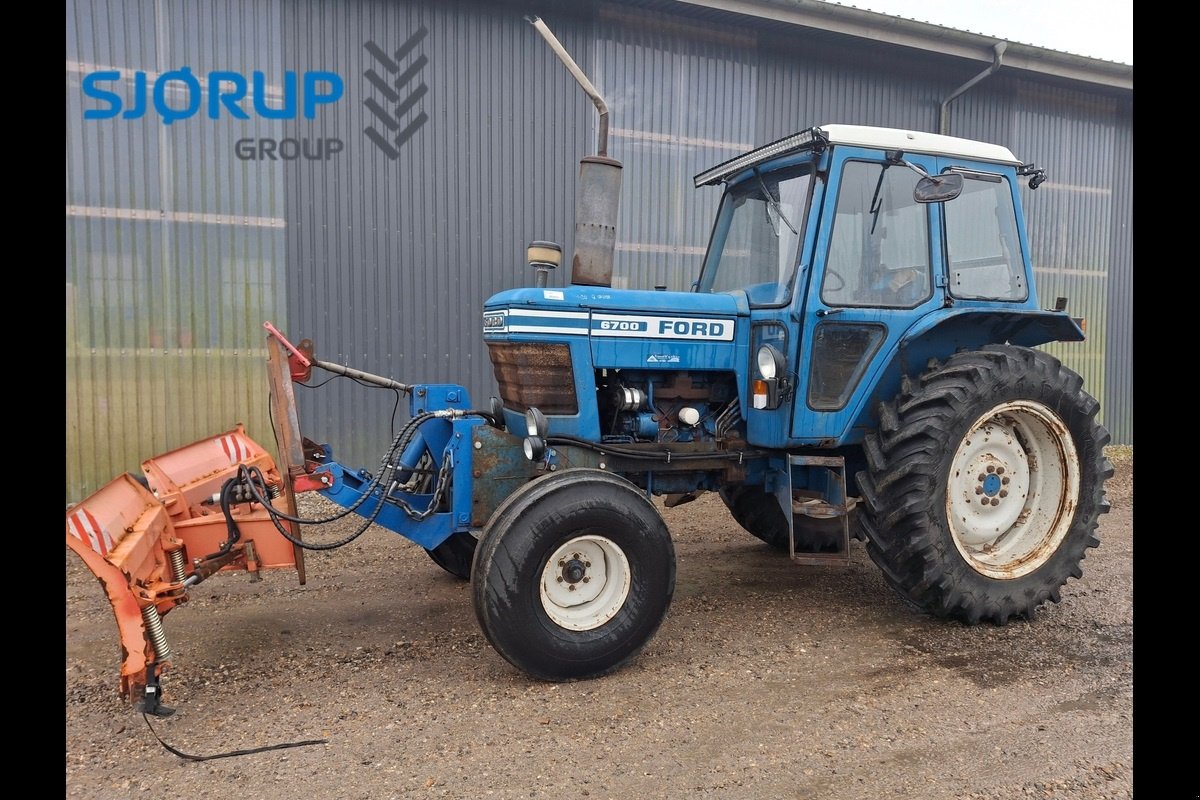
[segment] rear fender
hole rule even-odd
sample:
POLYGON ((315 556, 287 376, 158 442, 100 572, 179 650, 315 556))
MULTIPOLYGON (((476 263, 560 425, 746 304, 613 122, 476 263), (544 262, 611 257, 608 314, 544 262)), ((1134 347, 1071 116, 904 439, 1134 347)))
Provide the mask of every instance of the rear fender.
POLYGON ((874 429, 879 424, 876 416, 879 403, 889 400, 899 392, 901 380, 904 375, 914 377, 924 371, 930 359, 944 360, 960 350, 975 349, 991 343, 1006 343, 1029 347, 1056 341, 1070 342, 1083 341, 1086 336, 1079 323, 1064 312, 1055 311, 959 307, 928 314, 907 331, 867 397, 861 401, 853 428, 842 444, 859 444, 866 431, 874 429))

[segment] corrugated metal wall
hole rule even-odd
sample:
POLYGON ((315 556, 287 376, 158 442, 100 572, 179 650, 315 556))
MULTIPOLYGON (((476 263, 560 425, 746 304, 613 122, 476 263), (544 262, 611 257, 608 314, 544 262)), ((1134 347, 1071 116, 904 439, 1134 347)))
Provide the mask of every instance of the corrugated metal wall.
MULTIPOLYGON (((241 421, 268 442, 258 323, 269 318, 316 340, 319 355, 405 380, 464 382, 480 403, 495 390, 477 322, 487 295, 529 281, 523 245, 536 237, 557 240, 570 252, 576 160, 594 148, 595 111, 523 18, 525 5, 474 2, 274 2, 260 1, 72 3, 68 3, 67 133, 68 498, 76 499, 139 459, 241 421), (80 76, 102 65, 153 72, 186 65, 198 74, 213 69, 264 70, 277 84, 284 70, 332 70, 345 77, 346 95, 311 121, 191 120, 168 127, 154 119, 83 121, 80 76), (324 161, 240 161, 233 156, 233 140, 248 137, 341 138, 346 150, 324 161), (390 157, 363 134, 369 126, 403 140, 390 157), (365 75, 369 70, 401 85, 385 93, 365 75), (389 129, 368 109, 368 99, 395 116, 389 129)), ((543 15, 613 107, 611 153, 625 163, 615 285, 685 289, 696 278, 719 192, 691 189, 691 175, 740 151, 813 124, 846 122, 936 130, 939 101, 983 65, 656 2, 548 5, 543 15)), ((1049 170, 1050 181, 1026 197, 1042 302, 1069 294, 1072 312, 1089 316, 1089 343, 1052 348, 1086 377, 1118 442, 1132 442, 1132 99, 1001 72, 953 104, 952 134, 999 142, 1049 170)), ((302 397, 305 432, 334 444, 346 462, 372 464, 387 440, 393 395, 337 380, 302 397)))
MULTIPOLYGON (((326 163, 297 163, 288 169, 288 301, 294 332, 314 338, 321 358, 349 363, 408 382, 466 383, 477 403, 487 403, 493 380, 480 328, 483 302, 492 293, 530 281, 524 246, 533 239, 554 239, 568 248, 573 224, 573 190, 578 158, 587 152, 592 105, 522 16, 511 8, 445 3, 366 2, 350 6, 310 3, 288 5, 284 14, 284 44, 299 69, 317 61, 347 77, 347 98, 319 117, 309 135, 342 136, 347 151, 326 163), (422 112, 429 117, 391 158, 362 135, 367 126, 381 127, 363 104, 371 98, 390 108, 417 93, 421 84, 428 89, 398 123, 406 127, 422 112), (371 41, 387 54, 415 42, 399 61, 399 75, 417 69, 394 102, 362 77, 367 70, 386 70, 363 46, 371 41)), ((375 465, 388 439, 394 395, 342 380, 301 396, 304 429, 333 444, 350 463, 375 465)), ((584 64, 590 53, 585 24, 563 24, 556 33, 584 64)))
MULTIPOLYGON (((140 460, 242 422, 270 442, 265 402, 261 321, 284 322, 285 230, 282 169, 274 165, 255 165, 233 158, 233 141, 244 136, 279 136, 279 124, 254 117, 245 121, 194 119, 165 126, 151 108, 143 117, 83 120, 83 109, 98 107, 81 92, 81 77, 96 70, 119 70, 123 78, 103 86, 123 97, 126 112, 134 112, 135 72, 145 72, 151 87, 160 74, 187 65, 198 77, 219 69, 280 74, 279 3, 256 0, 195 5, 148 0, 101 3, 67 0, 67 54, 66 311, 67 323, 67 499, 76 501, 122 471, 139 469, 140 460)), ((180 109, 190 102, 183 83, 170 83, 164 101, 180 109)))

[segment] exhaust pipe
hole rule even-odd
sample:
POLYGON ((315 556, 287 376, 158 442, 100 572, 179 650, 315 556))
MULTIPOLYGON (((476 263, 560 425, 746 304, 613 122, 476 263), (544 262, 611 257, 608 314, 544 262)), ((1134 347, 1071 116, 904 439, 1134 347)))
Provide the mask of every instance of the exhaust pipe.
POLYGON ((603 98, 563 46, 541 19, 535 16, 527 16, 526 20, 530 22, 566 67, 595 105, 599 115, 597 155, 581 158, 576 194, 576 219, 574 252, 571 263, 571 284, 611 287, 615 255, 616 227, 621 187, 622 163, 607 156, 609 109, 603 98))

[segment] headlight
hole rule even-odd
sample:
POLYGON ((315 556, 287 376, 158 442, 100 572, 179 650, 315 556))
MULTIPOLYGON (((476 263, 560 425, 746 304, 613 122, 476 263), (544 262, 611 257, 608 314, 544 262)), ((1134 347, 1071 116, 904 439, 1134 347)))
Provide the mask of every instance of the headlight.
POLYGON ((529 436, 523 442, 523 452, 527 459, 531 461, 540 461, 545 454, 545 444, 544 440, 536 436, 529 436))
POLYGON ((534 437, 545 438, 547 431, 547 422, 544 414, 535 408, 529 408, 525 414, 525 418, 528 436, 534 437))
POLYGON ((505 430, 505 420, 503 403, 500 398, 491 395, 490 400, 490 412, 495 421, 494 423, 499 430, 505 430))
POLYGON ((785 369, 784 357, 777 349, 770 345, 762 345, 757 353, 757 364, 760 375, 767 380, 777 378, 785 369))

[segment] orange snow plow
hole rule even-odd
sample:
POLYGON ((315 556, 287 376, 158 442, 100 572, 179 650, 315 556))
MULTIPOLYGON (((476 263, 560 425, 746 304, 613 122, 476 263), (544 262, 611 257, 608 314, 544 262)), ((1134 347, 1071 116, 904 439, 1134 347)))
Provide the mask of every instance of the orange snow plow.
MULTIPOLYGON (((258 581, 262 569, 295 568, 304 584, 303 551, 280 534, 275 521, 237 476, 251 473, 259 496, 268 497, 277 509, 295 515, 295 500, 291 486, 268 452, 249 437, 240 423, 230 430, 143 461, 142 476, 123 474, 66 511, 66 543, 99 579, 113 608, 121 639, 121 695, 138 702, 143 711, 163 716, 173 712, 161 704, 160 673, 171 661, 171 651, 161 620, 166 613, 187 601, 190 588, 219 571, 247 571, 258 581)), ((283 358, 276 347, 270 347, 273 389, 282 381, 283 358)), ((297 525, 282 521, 291 535, 299 539, 297 525)))

